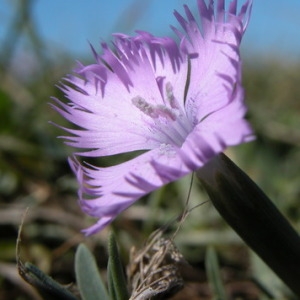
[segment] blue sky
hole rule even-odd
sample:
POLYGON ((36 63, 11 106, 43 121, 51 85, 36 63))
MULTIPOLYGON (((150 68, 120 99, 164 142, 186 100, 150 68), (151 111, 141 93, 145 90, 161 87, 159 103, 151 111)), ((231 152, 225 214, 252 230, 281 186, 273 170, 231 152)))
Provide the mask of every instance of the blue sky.
MULTIPOLYGON (((182 12, 182 7, 185 2, 192 7, 196 6, 194 0, 75 0, 36 0, 34 7, 34 18, 40 33, 48 43, 50 52, 56 50, 72 53, 73 57, 90 55, 88 42, 90 42, 97 48, 100 40, 108 40, 112 32, 120 32, 131 33, 136 29, 146 30, 158 35, 171 35, 170 24, 177 25, 172 13, 175 8, 182 12)), ((243 42, 243 53, 247 56, 254 54, 267 57, 274 56, 296 60, 300 60, 300 0, 254 0, 252 18, 243 42)), ((12 16, 12 4, 19 0, 2 0, 0 6, 0 43, 3 39, 4 34, 12 16)))

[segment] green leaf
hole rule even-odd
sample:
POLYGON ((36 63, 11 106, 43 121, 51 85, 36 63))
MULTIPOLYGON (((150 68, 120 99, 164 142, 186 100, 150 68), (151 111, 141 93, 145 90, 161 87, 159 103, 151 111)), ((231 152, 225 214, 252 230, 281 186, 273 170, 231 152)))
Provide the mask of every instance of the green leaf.
POLYGON ((80 244, 77 249, 75 257, 75 268, 77 283, 83 300, 97 300, 95 299, 104 300, 109 300, 108 294, 104 284, 100 276, 96 263, 95 259, 89 250, 84 244, 80 244))
POLYGON ((19 258, 17 263, 20 276, 27 282, 31 285, 35 287, 43 297, 43 299, 48 300, 52 299, 71 300, 76 300, 77 298, 69 291, 64 287, 54 280, 49 276, 43 273, 39 268, 32 264, 27 261, 24 265, 19 258))
POLYGON ((117 297, 115 288, 111 272, 112 267, 111 266, 111 261, 109 258, 108 262, 107 273, 108 284, 108 288, 110 297, 111 300, 115 300, 119 299, 117 297))
POLYGON ((109 237, 108 248, 109 255, 108 268, 108 278, 110 291, 110 295, 116 300, 128 300, 129 298, 128 292, 127 290, 127 286, 119 253, 117 244, 113 233, 111 233, 109 237))
POLYGON ((216 253, 213 247, 208 247, 207 251, 206 252, 205 263, 206 271, 210 285, 214 295, 214 299, 219 300, 224 300, 226 299, 226 295, 221 277, 219 265, 216 253))

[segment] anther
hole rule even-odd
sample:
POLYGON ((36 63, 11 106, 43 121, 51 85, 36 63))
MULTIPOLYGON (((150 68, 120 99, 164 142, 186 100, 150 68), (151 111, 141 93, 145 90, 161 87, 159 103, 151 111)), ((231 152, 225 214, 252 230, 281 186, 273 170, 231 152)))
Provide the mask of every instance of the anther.
POLYGON ((155 107, 147 102, 146 100, 139 96, 135 96, 137 97, 132 98, 132 102, 134 106, 135 106, 144 113, 149 116, 153 118, 158 118, 158 116, 159 116, 155 107))
POLYGON ((174 96, 173 91, 173 87, 170 82, 167 82, 166 85, 166 93, 167 99, 169 102, 171 107, 177 109, 179 108, 178 104, 174 96))
POLYGON ((132 98, 132 102, 134 106, 135 106, 145 114, 149 116, 154 119, 158 119, 156 118, 161 117, 175 121, 177 117, 177 115, 171 109, 163 105, 156 105, 156 106, 149 104, 146 100, 139 96, 135 96, 137 97, 132 98))

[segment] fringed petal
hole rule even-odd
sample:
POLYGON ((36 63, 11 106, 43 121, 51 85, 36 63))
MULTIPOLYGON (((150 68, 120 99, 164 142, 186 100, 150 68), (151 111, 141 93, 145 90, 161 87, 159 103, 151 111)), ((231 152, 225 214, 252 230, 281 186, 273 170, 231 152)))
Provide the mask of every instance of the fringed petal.
MULTIPOLYGON (((186 100, 186 108, 190 116, 196 122, 227 104, 230 97, 236 86, 241 84, 238 80, 241 67, 239 51, 239 46, 249 18, 251 9, 251 1, 247 1, 238 15, 236 12, 237 1, 232 1, 230 5, 228 14, 225 10, 224 0, 218 0, 215 14, 213 2, 214 1, 210 0, 207 7, 204 0, 198 0, 198 6, 201 23, 199 25, 187 6, 185 7, 186 15, 186 20, 176 12, 175 15, 182 27, 184 31, 180 36, 182 40, 182 46, 185 52, 190 55, 190 74, 189 87, 186 100)), ((242 97, 236 101, 243 101, 242 97)))

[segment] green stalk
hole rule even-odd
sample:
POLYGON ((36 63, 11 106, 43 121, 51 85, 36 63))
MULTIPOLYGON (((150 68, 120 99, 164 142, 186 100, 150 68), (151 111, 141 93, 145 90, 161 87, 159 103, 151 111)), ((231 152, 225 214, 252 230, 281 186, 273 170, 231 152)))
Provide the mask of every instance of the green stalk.
POLYGON ((207 164, 196 172, 197 176, 202 183, 208 194, 213 204, 220 214, 225 220, 239 235, 264 261, 286 284, 299 298, 300 296, 300 239, 298 234, 265 194, 253 181, 224 154, 220 154, 219 156, 213 159, 207 164))

